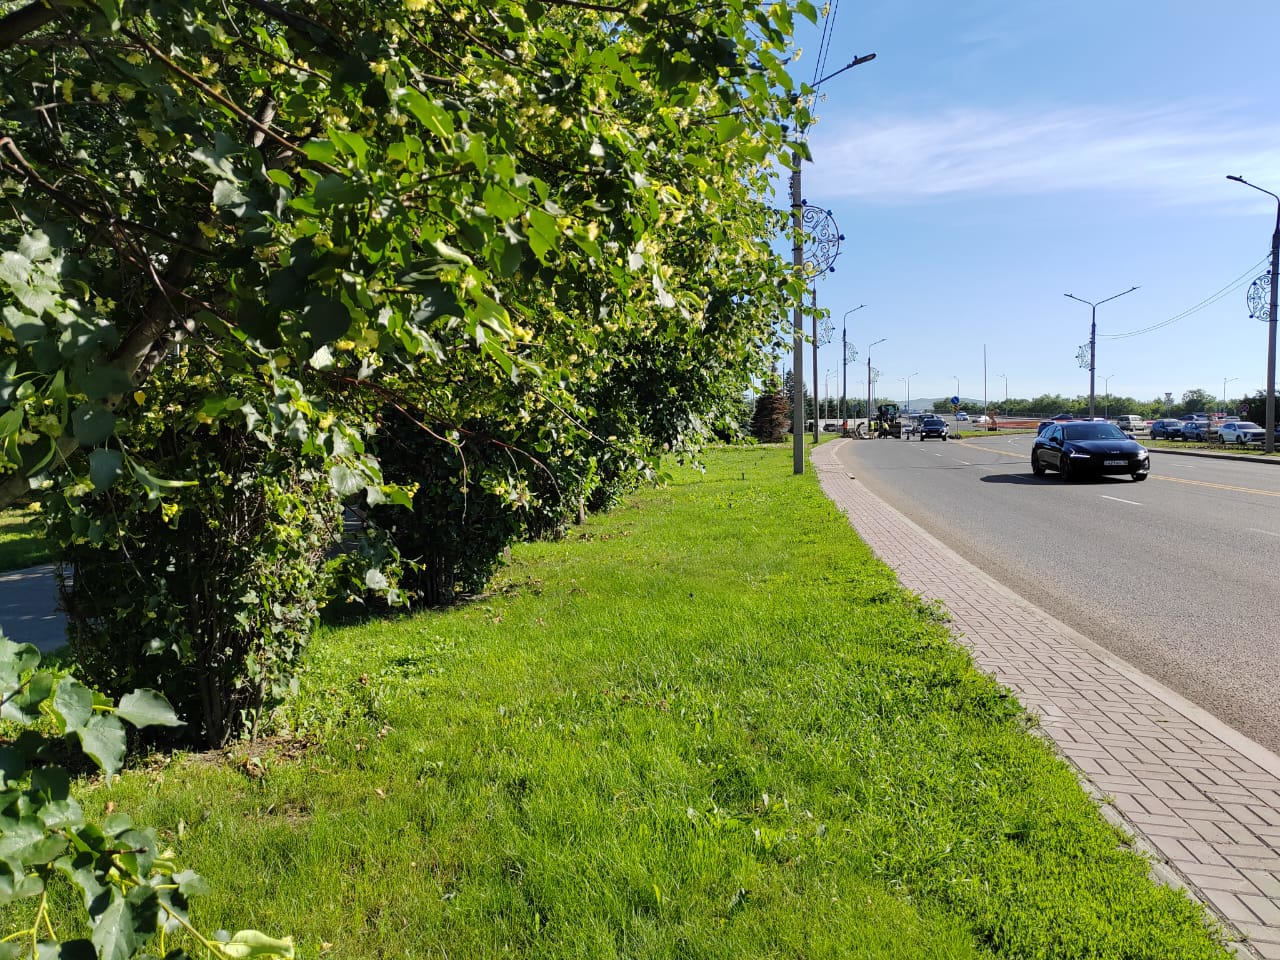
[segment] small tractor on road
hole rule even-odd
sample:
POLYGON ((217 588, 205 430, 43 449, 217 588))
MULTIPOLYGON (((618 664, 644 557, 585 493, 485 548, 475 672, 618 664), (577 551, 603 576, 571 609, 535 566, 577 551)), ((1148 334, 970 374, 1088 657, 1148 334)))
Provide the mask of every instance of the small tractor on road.
POLYGON ((879 438, 884 438, 888 437, 901 438, 902 432, 902 426, 899 416, 898 404, 888 403, 877 406, 878 423, 874 434, 879 438))

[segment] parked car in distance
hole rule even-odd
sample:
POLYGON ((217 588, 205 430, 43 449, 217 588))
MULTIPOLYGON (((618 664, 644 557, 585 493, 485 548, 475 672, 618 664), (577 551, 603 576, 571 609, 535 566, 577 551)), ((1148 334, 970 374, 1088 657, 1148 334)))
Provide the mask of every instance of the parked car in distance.
POLYGON ((1056 470, 1064 481, 1082 475, 1108 475, 1129 474, 1135 482, 1145 480, 1149 473, 1149 453, 1141 444, 1127 437, 1115 424, 1090 421, 1055 423, 1035 438, 1031 455, 1032 472, 1041 477, 1047 469, 1056 470))
POLYGON ((1140 430, 1145 429, 1146 423, 1144 419, 1137 415, 1121 415, 1116 418, 1116 424, 1122 431, 1133 432, 1140 430))
POLYGON ((1246 445, 1250 443, 1261 443, 1265 436, 1265 430, 1255 423, 1248 421, 1229 421, 1222 424, 1219 429, 1219 437, 1224 444, 1233 444, 1246 445))
POLYGON ((990 422, 990 418, 984 414, 979 416, 974 420, 975 424, 986 424, 990 422))
POLYGON ((1046 428, 1054 423, 1073 421, 1077 419, 1073 414, 1061 413, 1048 420, 1042 421, 1038 424, 1037 432, 1042 433, 1046 428))
POLYGON ((944 441, 948 439, 949 428, 945 421, 938 417, 926 417, 920 423, 918 429, 921 442, 929 437, 937 438, 944 441))
POLYGON ((1152 421, 1149 430, 1150 439, 1181 439, 1184 423, 1180 420, 1165 418, 1152 421))
POLYGON ((1208 421, 1192 420, 1194 421, 1188 421, 1183 424, 1181 437, 1185 441, 1206 441, 1210 439, 1210 425, 1208 421))
POLYGON ((956 413, 955 418, 958 421, 966 421, 969 419, 966 411, 961 410, 956 413))

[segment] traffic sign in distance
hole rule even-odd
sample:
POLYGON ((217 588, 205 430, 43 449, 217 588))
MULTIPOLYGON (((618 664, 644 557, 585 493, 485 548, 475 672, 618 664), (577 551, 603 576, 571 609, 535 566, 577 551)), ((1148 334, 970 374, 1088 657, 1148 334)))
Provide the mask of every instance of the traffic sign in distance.
POLYGON ((953 406, 959 405, 960 400, 958 396, 953 396, 950 401, 953 406))

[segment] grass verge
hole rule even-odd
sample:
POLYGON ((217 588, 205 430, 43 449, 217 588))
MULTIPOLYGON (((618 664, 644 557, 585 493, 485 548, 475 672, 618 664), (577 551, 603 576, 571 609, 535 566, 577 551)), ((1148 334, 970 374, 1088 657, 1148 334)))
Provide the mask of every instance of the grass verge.
POLYGON ((934 610, 903 591, 820 492, 812 473, 792 477, 789 446, 712 451, 704 474, 681 468, 666 488, 644 492, 560 542, 519 546, 488 598, 455 610, 320 632, 288 722, 305 735, 223 757, 181 756, 130 772, 91 798, 159 828, 182 862, 207 875, 215 890, 196 905, 205 928, 250 926, 300 938, 301 956, 538 957, 1180 958, 1228 958, 1192 901, 1151 881, 1144 861, 1126 850, 1005 690, 975 671, 934 610))
POLYGON ((30 507, 14 507, 0 511, 0 572, 18 569, 46 562, 50 559, 41 526, 39 513, 30 507))

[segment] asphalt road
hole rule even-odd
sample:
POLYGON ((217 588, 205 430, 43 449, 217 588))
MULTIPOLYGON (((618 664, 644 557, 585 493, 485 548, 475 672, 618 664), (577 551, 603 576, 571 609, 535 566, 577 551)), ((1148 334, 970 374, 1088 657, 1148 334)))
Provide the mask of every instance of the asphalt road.
POLYGON ((973 563, 1032 602, 1272 750, 1280 753, 1280 596, 1280 466, 1152 453, 1151 478, 1138 484, 1127 477, 1063 482, 1053 473, 1037 479, 1030 472, 1031 435, 946 441, 867 440, 844 443, 838 455, 858 480, 973 563))
POLYGON ((0 574, 0 629, 8 639, 20 643, 31 643, 44 653, 65 645, 65 617, 58 608, 57 586, 52 563, 0 574))

